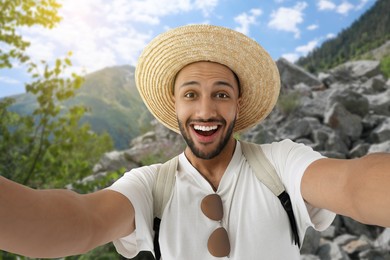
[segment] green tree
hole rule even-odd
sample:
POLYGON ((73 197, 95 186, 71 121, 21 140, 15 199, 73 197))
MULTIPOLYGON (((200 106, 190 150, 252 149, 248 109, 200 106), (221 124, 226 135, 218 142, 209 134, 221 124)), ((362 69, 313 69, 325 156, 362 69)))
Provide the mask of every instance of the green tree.
MULTIPOLYGON (((67 69, 71 68, 70 53, 63 59, 57 59, 54 65, 49 65, 46 61, 42 61, 37 64, 26 54, 26 50, 30 44, 18 32, 18 28, 25 26, 42 26, 46 28, 52 28, 61 20, 56 11, 61 7, 55 0, 0 0, 0 68, 11 68, 14 61, 18 62, 26 67, 32 78, 32 82, 26 84, 26 90, 28 94, 35 95, 38 105, 30 115, 22 116, 9 110, 14 101, 11 97, 0 100, 0 175, 34 188, 62 188, 68 184, 75 183, 91 173, 93 167, 104 152, 112 149, 112 141, 108 134, 98 135, 91 131, 89 124, 80 125, 80 120, 86 110, 83 106, 74 106, 67 110, 63 109, 62 103, 75 95, 77 89, 83 84, 83 78, 76 74, 72 74, 71 77, 65 77, 67 69)), ((107 177, 92 183, 75 185, 79 192, 88 192, 103 187, 114 178, 117 178, 117 173, 110 173, 107 177)), ((112 246, 107 245, 85 255, 83 259, 97 259, 95 256, 104 254, 108 259, 117 256, 112 246)), ((23 258, 0 250, 0 259, 19 259, 23 258)), ((70 259, 80 258, 76 256, 70 259)))
POLYGON ((67 110, 63 109, 61 103, 75 95, 75 91, 81 86, 83 79, 75 74, 67 78, 60 77, 71 64, 69 58, 62 60, 58 59, 52 69, 44 60, 38 66, 32 62, 28 65, 34 81, 25 85, 27 92, 36 96, 38 105, 31 115, 21 116, 6 110, 7 105, 13 101, 8 99, 3 105, 1 111, 7 119, 1 122, 0 144, 1 158, 0 172, 5 176, 28 186, 41 188, 53 187, 57 188, 76 181, 90 174, 92 167, 104 152, 112 149, 112 143, 110 137, 106 134, 99 136, 91 130, 89 125, 85 124, 80 127, 79 120, 84 114, 85 108, 81 106, 74 106, 67 110), (41 67, 43 71, 39 71, 41 67))
MULTIPOLYGON (((81 125, 79 121, 87 109, 81 106, 74 106, 68 109, 64 109, 63 102, 75 96, 83 82, 83 78, 76 74, 65 76, 72 65, 69 52, 64 59, 57 59, 52 65, 45 61, 35 62, 25 53, 30 44, 19 32, 20 27, 41 26, 51 29, 61 20, 57 13, 60 6, 55 0, 0 0, 0 68, 11 68, 13 63, 17 62, 25 67, 31 75, 32 82, 26 84, 27 94, 35 96, 38 105, 31 114, 22 116, 8 109, 14 102, 13 98, 0 99, 0 175, 20 183, 36 188, 62 188, 69 184, 74 183, 92 173, 92 167, 96 163, 103 153, 112 149, 112 141, 108 134, 98 135, 91 131, 89 124, 81 125)), ((22 259, 12 254, 0 251, 0 259, 22 259)), ((89 185, 79 186, 78 192, 88 192, 96 188, 89 185)), ((105 185, 102 180, 97 184, 101 187, 105 185)))
POLYGON ((25 62, 30 59, 25 53, 26 48, 31 45, 28 41, 24 40, 22 36, 18 34, 17 29, 24 26, 30 27, 37 25, 47 28, 52 28, 61 20, 57 13, 60 6, 55 0, 0 0, 0 6, 1 10, 0 17, 0 42, 4 44, 5 48, 0 48, 0 68, 8 67, 12 67, 11 62, 14 58, 15 59, 21 62, 25 62))
POLYGON ((361 59, 364 54, 369 51, 378 47, 390 39, 390 18, 389 14, 390 6, 390 1, 386 0, 377 0, 374 5, 348 28, 341 31, 336 38, 330 39, 324 42, 320 47, 315 49, 305 57, 301 57, 296 63, 314 73, 332 68, 349 60, 361 59))
POLYGON ((99 136, 91 131, 90 127, 86 124, 80 126, 79 121, 84 114, 85 108, 76 105, 67 110, 63 109, 62 102, 73 97, 82 84, 83 78, 76 74, 65 77, 67 71, 72 65, 70 60, 71 52, 64 59, 57 59, 51 67, 46 61, 42 61, 37 64, 26 54, 26 48, 31 44, 18 33, 19 28, 25 26, 42 26, 48 28, 53 27, 61 20, 57 13, 60 6, 55 0, 1 0, 0 33, 0 68, 11 67, 12 62, 16 60, 23 64, 31 75, 33 81, 25 85, 27 93, 35 95, 38 105, 31 115, 21 116, 8 110, 14 100, 8 98, 1 101, 0 106, 0 114, 2 119, 0 123, 0 173, 8 178, 33 187, 60 187, 79 179, 90 173, 93 165, 102 153, 112 148, 112 143, 110 138, 107 134, 99 136))

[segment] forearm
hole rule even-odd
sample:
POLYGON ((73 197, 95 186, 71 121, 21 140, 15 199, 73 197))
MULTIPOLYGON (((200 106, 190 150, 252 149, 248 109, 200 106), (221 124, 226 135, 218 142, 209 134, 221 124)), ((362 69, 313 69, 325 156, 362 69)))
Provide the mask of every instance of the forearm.
POLYGON ((353 164, 353 170, 357 174, 351 174, 351 180, 350 193, 352 197, 353 203, 355 209, 356 219, 364 223, 383 226, 390 227, 390 154, 382 153, 378 153, 376 154, 371 154, 357 160, 355 164, 353 164))
POLYGON ((65 255, 76 254, 81 253, 88 249, 90 239, 93 234, 92 229, 92 221, 88 218, 89 214, 84 214, 85 209, 81 200, 81 196, 66 190, 34 190, 12 182, 1 177, 0 178, 0 249, 7 251, 29 256, 34 257, 59 257, 65 255))

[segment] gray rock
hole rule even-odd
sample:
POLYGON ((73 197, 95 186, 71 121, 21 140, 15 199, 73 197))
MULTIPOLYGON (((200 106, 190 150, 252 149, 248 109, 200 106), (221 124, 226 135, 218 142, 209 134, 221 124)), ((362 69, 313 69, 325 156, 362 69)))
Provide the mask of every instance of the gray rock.
POLYGON ((379 143, 386 142, 384 141, 390 140, 390 118, 386 118, 382 123, 373 130, 370 137, 374 142, 379 143))
POLYGON ((348 254, 349 255, 357 255, 361 252, 367 250, 371 248, 371 246, 368 240, 363 238, 358 238, 360 239, 354 240, 349 242, 343 246, 342 245, 342 250, 348 254))
POLYGON ((296 139, 308 136, 311 134, 311 130, 309 122, 303 118, 304 119, 300 119, 288 121, 278 130, 278 135, 283 139, 287 139, 296 140, 296 139))
POLYGON ((371 145, 368 151, 368 154, 378 152, 390 152, 390 140, 389 140, 382 143, 376 144, 371 145))
POLYGON ((292 88, 295 85, 302 83, 306 84, 308 86, 318 86, 322 84, 314 75, 304 70, 300 67, 290 62, 283 58, 280 58, 276 63, 277 67, 278 67, 281 79, 282 85, 288 88, 292 88))
POLYGON ((358 91, 365 94, 375 94, 386 91, 387 88, 385 79, 383 75, 378 75, 374 77, 367 80, 367 81, 363 83, 358 91))
POLYGON ((358 115, 361 117, 363 117, 368 113, 369 109, 369 104, 368 99, 364 96, 350 89, 335 89, 337 90, 333 90, 329 97, 327 105, 328 111, 334 104, 338 103, 344 106, 344 108, 350 112, 350 113, 358 115))
POLYGON ((366 95, 367 98, 369 102, 369 108, 372 113, 380 115, 384 115, 389 116, 390 114, 390 88, 386 91, 378 94, 372 95, 366 95))
POLYGON ((300 251, 302 255, 303 254, 315 254, 319 248, 321 235, 320 232, 317 231, 310 227, 310 228, 307 229, 305 237, 300 251))
POLYGON ((387 228, 383 230, 383 231, 377 239, 375 240, 374 245, 375 247, 384 249, 385 250, 390 251, 390 228, 387 228))
POLYGON ((304 254, 300 256, 300 260, 321 260, 318 256, 314 255, 312 255, 304 254))
POLYGON ((325 113, 324 119, 324 123, 336 130, 344 135, 348 136, 352 140, 357 140, 362 133, 363 128, 361 123, 362 119, 358 116, 349 112, 342 104, 338 103, 334 103, 330 109, 325 113))
POLYGON ((351 259, 349 257, 337 244, 327 240, 322 240, 322 241, 318 250, 317 254, 320 258, 322 260, 347 260, 351 259))
POLYGON ((336 79, 343 80, 347 79, 350 80, 363 77, 370 78, 376 76, 380 74, 380 65, 379 61, 366 60, 362 60, 360 61, 350 61, 338 66, 330 71, 332 72, 336 79))
POLYGON ((349 157, 352 158, 358 158, 363 156, 366 155, 370 147, 370 144, 366 143, 360 143, 358 144, 352 148, 349 154, 349 157))
POLYGON ((321 232, 321 237, 327 239, 333 239, 335 237, 336 233, 336 229, 335 225, 332 225, 330 226, 325 230, 321 232))

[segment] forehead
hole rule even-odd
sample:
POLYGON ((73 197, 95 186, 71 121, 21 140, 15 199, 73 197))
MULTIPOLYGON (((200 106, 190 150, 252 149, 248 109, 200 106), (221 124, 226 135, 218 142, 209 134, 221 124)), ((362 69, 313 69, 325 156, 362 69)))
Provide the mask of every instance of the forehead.
POLYGON ((196 75, 198 74, 207 76, 208 75, 216 75, 223 76, 228 78, 235 79, 235 75, 231 69, 224 65, 218 63, 205 61, 198 61, 200 62, 195 62, 185 66, 178 73, 176 77, 176 79, 183 77, 196 75))

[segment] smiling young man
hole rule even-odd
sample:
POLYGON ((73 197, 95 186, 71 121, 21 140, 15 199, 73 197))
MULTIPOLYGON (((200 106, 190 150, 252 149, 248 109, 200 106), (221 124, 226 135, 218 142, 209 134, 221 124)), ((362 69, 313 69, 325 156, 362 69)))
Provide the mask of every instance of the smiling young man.
MULTIPOLYGON (((243 151, 244 143, 233 139, 233 133, 244 131, 262 121, 274 107, 279 93, 280 79, 276 65, 266 51, 252 39, 236 31, 212 25, 189 25, 170 30, 156 37, 144 50, 139 59, 136 71, 136 81, 140 94, 151 113, 163 124, 174 131, 181 133, 187 144, 185 151, 178 156, 173 189, 162 215, 159 241, 162 259, 300 259, 298 243, 302 242, 307 227, 323 230, 329 226, 337 213, 349 216, 361 222, 390 227, 390 197, 388 193, 390 186, 390 154, 379 153, 352 160, 328 159, 304 145, 288 140, 266 144, 257 145, 276 172, 291 199, 291 206, 296 222, 298 242, 293 244, 291 223, 278 198, 256 176, 243 151)), ((161 163, 130 170, 109 188, 91 194, 81 195, 65 190, 33 190, 0 177, 0 249, 34 257, 58 257, 83 253, 99 245, 113 241, 119 253, 128 258, 134 257, 141 251, 154 251, 153 204, 158 195, 154 191, 161 163)))
POLYGON ((239 87, 237 79, 232 71, 227 67, 218 63, 208 62, 195 62, 184 67, 178 74, 176 78, 174 90, 174 100, 178 123, 180 131, 187 145, 185 152, 187 158, 196 169, 207 179, 216 191, 219 182, 234 151, 236 142, 233 137, 233 129, 239 113, 239 87))

